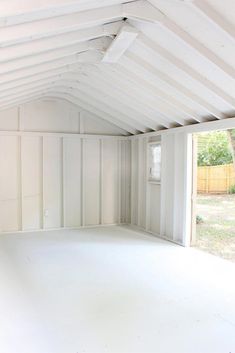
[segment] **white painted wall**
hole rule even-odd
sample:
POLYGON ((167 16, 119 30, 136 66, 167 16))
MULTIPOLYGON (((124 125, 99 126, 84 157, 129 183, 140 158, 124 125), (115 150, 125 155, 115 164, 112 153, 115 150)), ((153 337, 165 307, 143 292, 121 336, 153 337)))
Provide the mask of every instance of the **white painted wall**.
POLYGON ((131 138, 119 136, 124 132, 113 125, 78 109, 67 102, 51 101, 40 101, 28 104, 0 113, 0 164, 0 231, 9 231, 88 226, 104 224, 128 223, 181 244, 187 245, 190 229, 190 204, 188 196, 190 192, 190 135, 186 132, 170 131, 157 136, 136 136, 131 138), (160 141, 162 145, 162 176, 160 184, 153 183, 148 180, 147 165, 148 142, 160 141), (110 136, 100 136, 101 131, 110 136), (93 136, 85 136, 89 131, 93 136))
POLYGON ((1 136, 0 141, 0 198, 1 202, 0 206, 1 228, 3 230, 15 231, 21 227, 21 220, 19 216, 21 211, 20 202, 21 195, 19 186, 21 182, 21 177, 19 159, 19 149, 20 141, 19 137, 15 136, 1 136))
POLYGON ((167 238, 183 245, 189 245, 191 229, 191 207, 192 163, 192 136, 185 132, 180 132, 178 133, 162 135, 163 157, 163 182, 162 187, 161 216, 161 234, 167 238))
MULTIPOLYGON (((161 185, 148 181, 148 142, 153 140, 146 138, 140 137, 132 139, 132 176, 131 180, 132 186, 131 190, 132 192, 131 196, 132 204, 132 213, 131 224, 140 228, 148 231, 155 234, 160 234, 160 211, 161 189, 161 185)), ((160 136, 154 139, 160 142, 160 136)))
POLYGON ((63 214, 65 227, 78 227, 82 225, 82 175, 81 171, 82 159, 82 145, 83 141, 80 139, 76 139, 67 137, 63 139, 63 178, 64 182, 63 195, 63 208, 64 212, 63 214))
POLYGON ((49 132, 72 133, 98 134, 107 135, 126 135, 125 131, 105 120, 101 119, 91 113, 82 110, 76 106, 64 100, 46 99, 36 101, 24 104, 14 108, 0 112, 0 131, 30 131, 49 132))
POLYGON ((191 214, 190 210, 191 208, 190 200, 191 174, 190 162, 191 158, 191 136, 185 132, 177 133, 164 133, 161 135, 153 137, 136 137, 132 138, 132 152, 131 195, 131 224, 152 233, 186 246, 189 243, 191 214), (162 146, 162 169, 161 184, 148 181, 148 163, 147 159, 148 151, 148 142, 160 141, 162 146))
POLYGON ((100 140, 84 140, 83 145, 83 198, 84 212, 83 219, 84 225, 88 225, 87 226, 99 224, 101 223, 100 210, 101 188, 101 152, 100 140))
MULTIPOLYGON (((9 118, 9 126, 4 119, 0 120, 0 129, 5 131, 0 132, 0 231, 18 231, 86 226, 104 224, 124 223, 129 222, 130 171, 129 167, 130 155, 130 142, 122 137, 102 136, 98 135, 91 136, 79 135, 76 129, 81 127, 77 112, 72 106, 67 114, 62 102, 38 102, 6 112, 5 117, 9 118), (43 132, 24 132, 30 129, 43 132), (44 132, 47 128, 46 115, 48 119, 48 132, 44 132), (44 104, 49 105, 48 112, 44 104), (65 121, 62 120, 65 113, 65 121), (58 114, 58 122, 56 118, 58 114)), ((83 131, 85 126, 92 123, 92 117, 83 117, 83 131)), ((92 126, 94 134, 97 121, 92 126)), ((113 134, 117 133, 116 127, 113 127, 113 134)), ((110 123, 107 127, 111 131, 112 127, 110 123)))
POLYGON ((43 165, 42 167, 43 171, 42 175, 43 191, 43 227, 46 229, 55 228, 59 228, 63 226, 62 208, 63 200, 63 191, 62 166, 63 162, 62 155, 62 146, 63 140, 59 137, 43 137, 43 165))
MULTIPOLYGON (((21 183, 19 182, 18 186, 19 190, 22 194, 22 220, 18 226, 19 229, 22 225, 22 230, 39 229, 42 227, 42 212, 43 206, 42 201, 42 193, 43 189, 42 180, 43 180, 42 175, 43 171, 42 166, 42 151, 43 141, 42 137, 34 136, 24 136, 18 138, 21 143, 21 150, 19 154, 19 161, 18 163, 21 169, 21 183), (21 165, 19 164, 21 159, 21 165)), ((20 215, 20 209, 19 211, 19 217, 20 215)))

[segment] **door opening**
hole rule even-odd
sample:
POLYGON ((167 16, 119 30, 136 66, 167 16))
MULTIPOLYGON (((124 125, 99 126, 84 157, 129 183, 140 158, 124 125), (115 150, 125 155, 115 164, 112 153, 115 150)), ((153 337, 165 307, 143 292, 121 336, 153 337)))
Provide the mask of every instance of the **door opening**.
POLYGON ((206 251, 215 255, 235 262, 235 129, 228 130, 205 132, 194 134, 193 139, 193 181, 192 204, 192 230, 191 245, 196 247, 201 250, 206 251))

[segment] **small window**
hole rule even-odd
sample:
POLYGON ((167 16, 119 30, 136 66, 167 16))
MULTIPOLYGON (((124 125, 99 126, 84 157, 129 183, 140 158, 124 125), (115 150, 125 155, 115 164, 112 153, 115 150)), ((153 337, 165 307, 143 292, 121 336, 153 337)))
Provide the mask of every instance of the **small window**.
POLYGON ((149 179, 150 181, 159 182, 161 181, 161 144, 159 143, 152 143, 154 144, 149 144, 149 179))

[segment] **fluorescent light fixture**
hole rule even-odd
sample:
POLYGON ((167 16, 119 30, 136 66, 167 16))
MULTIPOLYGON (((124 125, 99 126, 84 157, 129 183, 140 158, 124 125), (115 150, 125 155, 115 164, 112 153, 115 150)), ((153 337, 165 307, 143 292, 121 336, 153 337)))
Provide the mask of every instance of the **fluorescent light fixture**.
POLYGON ((110 63, 114 63, 117 62, 124 53, 130 46, 134 41, 138 35, 138 30, 131 26, 125 23, 119 32, 108 48, 105 54, 104 55, 102 62, 110 63))

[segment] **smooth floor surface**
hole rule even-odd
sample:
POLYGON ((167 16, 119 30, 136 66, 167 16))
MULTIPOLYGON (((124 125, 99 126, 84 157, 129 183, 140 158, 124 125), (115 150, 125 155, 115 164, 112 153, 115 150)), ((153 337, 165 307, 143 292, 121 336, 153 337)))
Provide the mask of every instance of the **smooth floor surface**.
POLYGON ((0 236, 0 353, 139 353, 235 353, 235 264, 194 249, 187 249, 123 227, 101 227, 92 229, 44 232, 35 232, 24 234, 6 234, 0 236))

